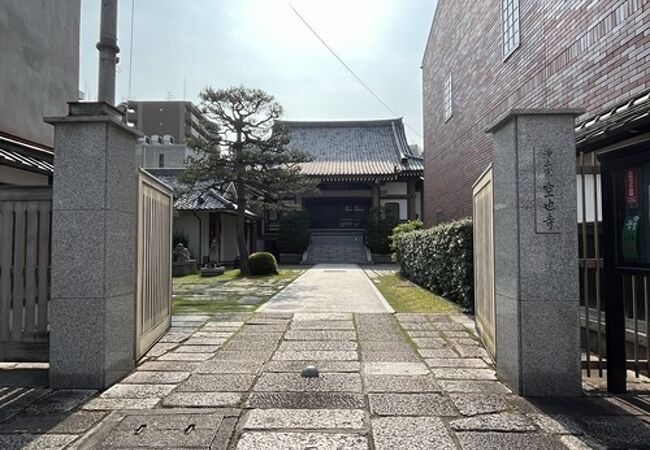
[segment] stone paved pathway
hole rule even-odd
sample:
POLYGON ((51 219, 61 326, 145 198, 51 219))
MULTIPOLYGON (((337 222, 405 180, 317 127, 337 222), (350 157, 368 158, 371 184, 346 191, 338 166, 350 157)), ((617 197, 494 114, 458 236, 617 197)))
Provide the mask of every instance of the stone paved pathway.
POLYGON ((174 279, 173 296, 176 301, 176 305, 180 312, 189 313, 207 309, 213 312, 229 312, 254 311, 258 305, 265 302, 286 287, 293 279, 306 271, 309 267, 303 266, 280 266, 282 276, 278 277, 254 278, 233 278, 227 275, 214 277, 189 276, 174 279))
MULTIPOLYGON (((99 395, 91 391, 50 391, 46 389, 23 389, 9 407, 0 408, 0 448, 117 448, 154 447, 236 449, 388 449, 585 448, 592 447, 641 448, 650 444, 649 415, 617 397, 595 396, 563 401, 543 400, 528 401, 511 394, 496 378, 490 359, 475 337, 471 318, 461 315, 315 313, 224 313, 211 316, 176 316, 172 327, 133 374, 99 395), (315 364, 322 372, 318 379, 304 379, 299 373, 306 364, 315 364)), ((13 395, 10 388, 2 388, 0 396, 13 395)))
POLYGON ((299 278, 261 307, 258 311, 271 312, 346 312, 371 313, 394 312, 390 306, 369 279, 362 268, 354 264, 320 264, 311 268, 299 278))

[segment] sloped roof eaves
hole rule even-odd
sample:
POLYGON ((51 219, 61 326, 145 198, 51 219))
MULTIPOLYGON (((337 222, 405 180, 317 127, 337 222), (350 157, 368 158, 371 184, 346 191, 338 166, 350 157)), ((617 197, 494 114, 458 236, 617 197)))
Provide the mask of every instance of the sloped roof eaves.
POLYGON ((610 109, 605 112, 589 118, 583 121, 575 128, 576 134, 576 146, 579 151, 590 147, 596 147, 614 139, 622 133, 632 130, 632 132, 650 128, 650 91, 646 91, 610 109))
POLYGON ((394 161, 314 161, 301 164, 302 172, 306 175, 312 176, 327 175, 370 175, 374 174, 381 175, 387 175, 396 173, 394 161))
MULTIPOLYGON (((193 197, 191 194, 187 194, 181 197, 176 197, 174 209, 181 211, 199 211, 208 212, 235 213, 238 209, 236 204, 228 200, 213 190, 211 190, 201 195, 202 202, 197 198, 193 197)), ((259 216, 253 212, 247 209, 244 213, 250 218, 259 218, 259 216)))
MULTIPOLYGON (((225 212, 235 212, 237 209, 237 204, 229 200, 214 189, 210 189, 199 196, 193 193, 188 193, 180 196, 175 194, 174 209, 181 211, 225 212)), ((172 187, 176 193, 181 186, 178 177, 183 169, 149 169, 148 171, 155 177, 172 187)), ((249 210, 246 210, 246 215, 253 218, 258 218, 257 214, 249 210)))
POLYGON ((208 192, 204 193, 199 197, 191 193, 176 197, 174 208, 180 210, 191 210, 212 211, 228 209, 235 209, 231 203, 226 201, 219 195, 209 190, 208 192))
POLYGON ((48 175, 53 174, 53 154, 51 151, 26 144, 20 142, 0 135, 0 164, 16 167, 25 170, 42 173, 48 175))
POLYGON ((412 164, 416 158, 407 142, 402 119, 340 122, 283 122, 289 129, 291 140, 289 146, 310 153, 314 160, 301 165, 304 174, 311 176, 393 175, 402 171, 420 170, 421 164, 412 164), (406 157, 407 164, 403 163, 406 157))

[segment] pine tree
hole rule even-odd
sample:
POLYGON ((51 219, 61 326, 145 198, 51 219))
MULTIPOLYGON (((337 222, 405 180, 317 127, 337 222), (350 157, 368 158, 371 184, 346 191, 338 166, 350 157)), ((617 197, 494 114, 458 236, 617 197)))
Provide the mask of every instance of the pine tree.
POLYGON ((210 189, 222 190, 232 184, 236 190, 237 216, 236 232, 242 275, 249 275, 245 226, 246 212, 249 208, 258 210, 291 208, 291 203, 284 200, 295 198, 295 195, 315 188, 315 182, 301 174, 300 164, 310 160, 309 155, 303 151, 288 148, 290 137, 280 120, 284 111, 273 96, 261 90, 239 86, 226 89, 205 88, 200 94, 201 108, 208 121, 206 125, 209 137, 190 140, 189 144, 195 154, 188 158, 182 180, 192 192, 203 193, 210 189))

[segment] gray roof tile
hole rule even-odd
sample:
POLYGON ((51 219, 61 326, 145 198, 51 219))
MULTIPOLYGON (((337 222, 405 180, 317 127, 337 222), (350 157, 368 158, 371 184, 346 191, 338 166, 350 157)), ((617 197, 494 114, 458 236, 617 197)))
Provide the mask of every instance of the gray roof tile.
POLYGON ((237 205, 218 192, 214 189, 210 189, 199 196, 199 193, 193 192, 181 195, 177 195, 179 191, 183 186, 179 179, 183 169, 144 169, 149 173, 174 189, 175 193, 175 200, 174 207, 176 210, 197 211, 208 211, 231 210, 233 211, 237 209, 237 205))
POLYGON ((312 155, 313 161, 302 165, 303 171, 306 175, 317 176, 391 175, 407 172, 423 172, 422 158, 414 153, 407 143, 402 118, 382 120, 306 122, 292 121, 283 122, 289 130, 291 140, 288 147, 302 150, 312 155))

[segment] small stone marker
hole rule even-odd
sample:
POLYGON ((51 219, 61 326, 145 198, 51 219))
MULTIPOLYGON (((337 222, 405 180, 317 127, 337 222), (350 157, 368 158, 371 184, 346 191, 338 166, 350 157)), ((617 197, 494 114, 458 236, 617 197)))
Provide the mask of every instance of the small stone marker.
POLYGON ((315 378, 319 377, 319 373, 318 369, 314 366, 310 365, 305 367, 302 371, 301 376, 307 378, 315 378))

